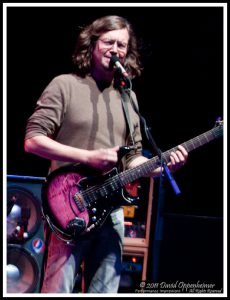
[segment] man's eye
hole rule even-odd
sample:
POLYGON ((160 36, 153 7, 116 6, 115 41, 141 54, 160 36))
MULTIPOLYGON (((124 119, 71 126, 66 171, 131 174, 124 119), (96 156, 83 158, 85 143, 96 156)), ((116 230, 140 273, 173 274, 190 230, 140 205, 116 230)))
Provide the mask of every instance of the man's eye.
POLYGON ((113 45, 115 43, 112 41, 103 41, 105 45, 113 45))
POLYGON ((122 49, 126 48, 126 44, 120 44, 119 42, 118 47, 122 49))

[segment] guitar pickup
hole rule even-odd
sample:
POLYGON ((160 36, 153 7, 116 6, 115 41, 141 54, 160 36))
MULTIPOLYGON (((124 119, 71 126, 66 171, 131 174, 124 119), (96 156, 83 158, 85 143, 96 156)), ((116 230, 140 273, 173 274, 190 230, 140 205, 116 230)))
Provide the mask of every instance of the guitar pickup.
POLYGON ((81 193, 77 192, 79 193, 74 194, 73 198, 80 212, 81 212, 85 211, 86 205, 83 197, 81 193))

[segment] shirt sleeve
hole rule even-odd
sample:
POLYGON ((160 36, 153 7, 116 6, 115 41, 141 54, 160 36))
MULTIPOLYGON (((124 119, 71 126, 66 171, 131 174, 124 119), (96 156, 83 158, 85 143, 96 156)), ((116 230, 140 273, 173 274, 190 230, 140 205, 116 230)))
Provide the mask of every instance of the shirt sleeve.
POLYGON ((63 80, 61 76, 60 76, 53 79, 43 92, 37 102, 34 113, 31 115, 27 122, 25 136, 25 140, 35 136, 40 135, 48 136, 52 138, 55 136, 63 120, 66 109, 67 97, 67 91, 63 80))

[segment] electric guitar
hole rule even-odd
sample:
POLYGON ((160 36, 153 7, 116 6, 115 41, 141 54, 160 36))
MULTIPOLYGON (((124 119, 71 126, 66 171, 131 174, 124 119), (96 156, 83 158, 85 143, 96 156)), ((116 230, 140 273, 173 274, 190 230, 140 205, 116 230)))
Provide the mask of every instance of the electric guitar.
MULTIPOLYGON (((57 237, 67 242, 73 241, 80 237, 84 237, 93 232, 102 225, 108 216, 114 209, 123 205, 136 205, 137 198, 130 196, 124 187, 128 184, 148 174, 155 169, 160 166, 161 162, 157 155, 139 166, 133 168, 119 173, 116 167, 109 172, 102 174, 94 169, 81 164, 69 165, 60 168, 50 173, 43 185, 42 194, 42 205, 43 215, 47 221, 51 229, 56 233, 57 237)), ((200 135, 181 144, 189 152, 209 142, 222 136, 223 134, 223 122, 219 120, 214 128, 200 135)), ((170 161, 170 153, 176 150, 177 146, 161 154, 166 163, 170 161)))

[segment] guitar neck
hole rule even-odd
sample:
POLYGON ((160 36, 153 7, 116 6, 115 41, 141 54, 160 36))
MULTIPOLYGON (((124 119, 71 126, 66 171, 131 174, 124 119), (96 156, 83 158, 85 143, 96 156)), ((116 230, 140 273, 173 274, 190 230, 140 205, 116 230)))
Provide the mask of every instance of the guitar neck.
MULTIPOLYGON (((161 165, 161 161, 159 157, 155 156, 144 163, 138 166, 131 169, 125 171, 117 175, 119 178, 120 184, 123 186, 140 178, 146 176, 155 169, 161 165)), ((219 138, 223 135, 223 131, 222 126, 218 125, 220 126, 215 127, 212 129, 200 135, 181 144, 187 151, 188 152, 190 152, 210 142, 215 139, 219 138)), ((162 153, 162 160, 167 163, 170 161, 170 154, 172 151, 176 151, 177 147, 178 146, 176 146, 162 153)))

